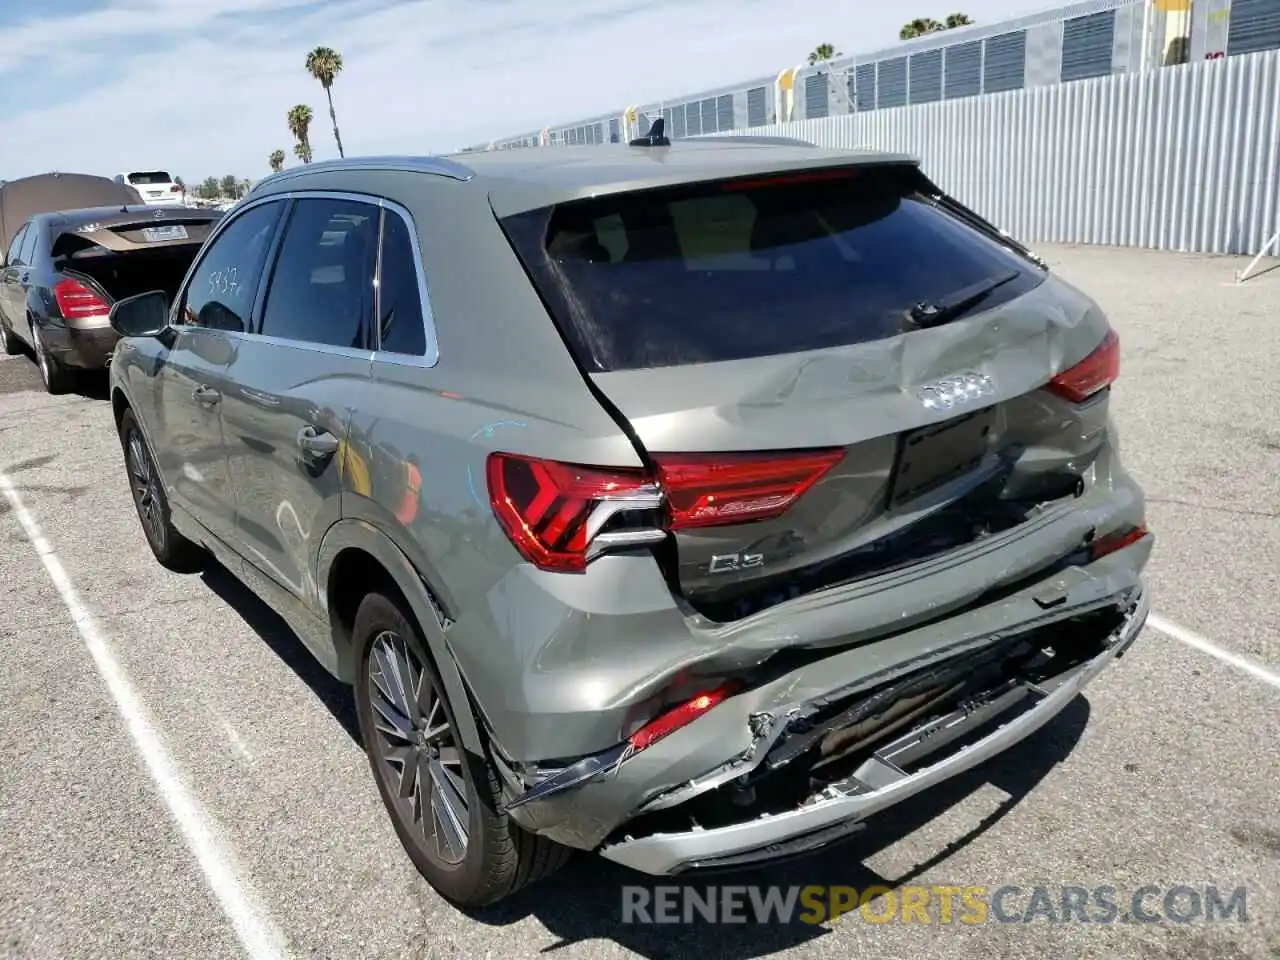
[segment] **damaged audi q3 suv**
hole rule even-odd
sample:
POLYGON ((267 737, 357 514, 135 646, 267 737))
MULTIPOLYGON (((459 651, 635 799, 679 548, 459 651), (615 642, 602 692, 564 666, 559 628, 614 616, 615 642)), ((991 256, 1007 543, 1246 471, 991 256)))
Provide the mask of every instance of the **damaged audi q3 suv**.
POLYGON ((117 303, 113 401, 143 531, 160 562, 189 571, 211 552, 276 609, 333 675, 353 684, 363 738, 380 792, 408 855, 439 892, 460 905, 494 902, 583 849, 654 875, 767 861, 835 842, 874 814, 1002 751, 1048 721, 1139 634, 1148 608, 1141 575, 1152 548, 1140 489, 1121 466, 1109 395, 1119 371, 1119 340, 1096 305, 1029 251, 936 187, 910 157, 748 137, 670 142, 657 131, 630 144, 517 150, 434 158, 362 158, 314 164, 267 178, 216 228, 172 304, 160 293, 117 303))

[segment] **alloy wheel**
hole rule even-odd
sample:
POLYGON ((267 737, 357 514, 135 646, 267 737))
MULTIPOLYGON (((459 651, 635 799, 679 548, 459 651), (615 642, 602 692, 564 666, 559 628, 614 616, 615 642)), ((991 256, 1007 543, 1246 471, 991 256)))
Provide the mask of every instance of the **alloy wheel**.
POLYGON ((456 866, 466 857, 470 819, 467 788, 462 767, 463 759, 441 696, 430 674, 402 637, 391 631, 382 631, 373 639, 367 663, 366 680, 376 735, 370 749, 377 753, 376 769, 394 800, 395 811, 410 832, 421 838, 423 851, 444 865, 456 866))
POLYGON ((163 547, 165 538, 164 520, 157 477, 139 432, 135 429, 129 433, 127 444, 128 470, 136 507, 146 535, 155 547, 163 547))
POLYGON ((33 328, 32 333, 33 347, 41 379, 46 386, 50 384, 52 376, 51 362, 40 336, 33 328))

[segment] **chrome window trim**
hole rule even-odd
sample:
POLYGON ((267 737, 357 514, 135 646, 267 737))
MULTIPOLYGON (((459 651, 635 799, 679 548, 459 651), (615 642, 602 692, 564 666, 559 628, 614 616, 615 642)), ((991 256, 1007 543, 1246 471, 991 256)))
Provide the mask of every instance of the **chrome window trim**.
MULTIPOLYGON (((178 303, 183 302, 194 274, 207 252, 230 225, 251 210, 269 203, 311 199, 332 199, 364 204, 380 208, 379 243, 375 280, 380 283, 382 217, 388 211, 398 214, 406 225, 412 250, 424 328, 426 347, 425 354, 419 356, 386 352, 375 349, 380 345, 378 289, 375 285, 374 349, 356 351, 359 355, 394 364, 430 368, 438 364, 439 352, 434 313, 430 303, 420 239, 413 217, 403 205, 379 195, 345 191, 300 189, 247 199, 230 214, 222 219, 207 239, 201 253, 192 263, 171 308, 170 319, 172 325, 179 328, 184 325, 175 323, 178 303)), ((274 337, 251 331, 235 332, 241 338, 304 347, 313 351, 350 355, 354 348, 329 346, 308 341, 274 337)), ((259 311, 269 293, 269 286, 264 288, 262 305, 255 304, 255 313, 259 311)), ((273 257, 265 267, 273 271, 275 265, 273 257)), ((255 328, 259 318, 255 316, 250 318, 255 328)), ((263 280, 269 283, 265 269, 263 280)))

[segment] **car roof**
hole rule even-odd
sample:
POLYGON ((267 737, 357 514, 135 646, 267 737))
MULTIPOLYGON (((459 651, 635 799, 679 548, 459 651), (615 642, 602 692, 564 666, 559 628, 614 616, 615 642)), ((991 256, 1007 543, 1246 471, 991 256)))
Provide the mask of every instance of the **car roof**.
POLYGON ((27 220, 36 215, 65 209, 83 208, 87 205, 120 204, 144 204, 141 196, 133 186, 118 184, 109 178, 92 175, 68 173, 48 173, 5 182, 0 188, 0 252, 8 250, 14 236, 27 220))
POLYGON ((329 161, 296 167, 261 180, 252 193, 289 185, 301 187, 300 179, 327 172, 366 170, 396 170, 431 173, 473 183, 488 193, 496 215, 506 216, 550 205, 615 193, 697 182, 858 164, 919 163, 909 155, 864 148, 850 150, 822 148, 805 142, 743 136, 674 141, 670 146, 635 146, 622 144, 538 147, 454 154, 442 157, 376 157, 329 161))

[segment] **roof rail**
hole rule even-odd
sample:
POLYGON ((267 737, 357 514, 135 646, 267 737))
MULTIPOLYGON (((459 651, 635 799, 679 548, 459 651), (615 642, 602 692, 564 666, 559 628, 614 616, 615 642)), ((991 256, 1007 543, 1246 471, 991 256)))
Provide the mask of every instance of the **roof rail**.
POLYGON ((367 171, 420 172, 446 176, 459 181, 469 181, 475 175, 471 169, 455 160, 437 156, 425 155, 421 156, 400 156, 358 157, 320 161, 291 168, 272 174, 257 182, 249 192, 255 193, 265 186, 313 173, 362 170, 367 171))

